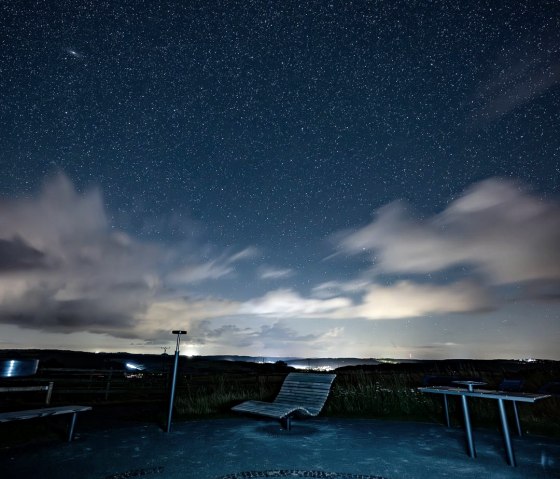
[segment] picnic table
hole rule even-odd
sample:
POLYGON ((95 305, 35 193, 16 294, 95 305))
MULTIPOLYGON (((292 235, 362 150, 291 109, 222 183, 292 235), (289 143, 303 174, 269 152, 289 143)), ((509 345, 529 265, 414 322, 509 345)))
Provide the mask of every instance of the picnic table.
POLYGON ((539 394, 481 389, 474 389, 475 384, 469 384, 467 389, 459 387, 445 386, 437 386, 421 387, 417 389, 424 393, 450 395, 460 396, 463 408, 463 412, 469 453, 470 457, 476 457, 476 453, 473 436, 467 399, 469 397, 498 400, 498 404, 508 462, 512 466, 516 466, 515 458, 509 430, 508 422, 505 407, 505 401, 512 401, 514 405, 516 402, 533 403, 539 400, 551 397, 547 394, 539 394))

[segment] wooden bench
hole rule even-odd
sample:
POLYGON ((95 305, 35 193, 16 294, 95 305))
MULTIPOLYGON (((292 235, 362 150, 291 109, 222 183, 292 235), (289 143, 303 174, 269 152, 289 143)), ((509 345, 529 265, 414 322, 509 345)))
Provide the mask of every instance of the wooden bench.
POLYGON ((276 419, 280 420, 282 427, 289 430, 291 426, 291 418, 296 415, 303 416, 317 416, 324 406, 336 374, 300 373, 290 373, 286 378, 277 396, 273 402, 247 401, 233 407, 232 410, 236 412, 247 413, 276 419))
POLYGON ((68 433, 68 441, 70 442, 73 437, 73 433, 75 426, 77 413, 91 410, 92 408, 88 406, 70 405, 72 406, 63 406, 28 410, 5 412, 0 413, 0 423, 44 417, 68 414, 72 414, 70 421, 68 433))
POLYGON ((52 397, 52 393, 54 384, 51 380, 47 385, 25 386, 4 386, 0 387, 0 393, 24 392, 39 391, 46 391, 46 395, 45 404, 49 405, 52 397))

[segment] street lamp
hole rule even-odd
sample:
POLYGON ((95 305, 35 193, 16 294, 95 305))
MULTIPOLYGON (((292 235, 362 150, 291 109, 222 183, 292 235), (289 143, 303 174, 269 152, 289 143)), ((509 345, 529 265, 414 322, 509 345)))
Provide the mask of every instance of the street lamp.
POLYGON ((178 365, 179 351, 180 343, 180 339, 181 335, 186 335, 188 331, 178 330, 173 330, 171 333, 177 335, 174 366, 172 381, 171 386, 171 390, 169 408, 168 415, 167 428, 166 432, 170 432, 171 426, 173 408, 175 392, 176 380, 178 365))

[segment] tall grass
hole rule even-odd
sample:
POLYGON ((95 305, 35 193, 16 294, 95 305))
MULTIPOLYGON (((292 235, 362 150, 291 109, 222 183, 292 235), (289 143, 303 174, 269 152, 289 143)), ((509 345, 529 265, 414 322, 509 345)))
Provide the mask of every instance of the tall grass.
MULTIPOLYGON (((443 398, 439 395, 424 394, 418 391, 426 371, 404 371, 367 371, 359 370, 339 372, 333 386, 322 415, 336 417, 353 417, 443 422, 443 398)), ((186 418, 229 415, 232 406, 246 400, 272 401, 281 387, 283 375, 263 376, 242 380, 224 374, 207 377, 201 384, 188 384, 176 398, 176 410, 179 415, 186 418)), ((560 398, 553 397, 533 404, 517 403, 524 432, 560 436, 560 398)), ((495 400, 469 398, 469 404, 474 426, 499 427, 498 406, 495 400)), ((493 389, 504 375, 501 371, 481 371, 470 367, 451 370, 443 368, 430 371, 430 374, 455 375, 482 379, 493 389)), ((458 397, 449 397, 450 415, 455 426, 462 425, 462 411, 458 397)), ((532 386, 546 379, 548 375, 537 372, 538 378, 527 377, 528 390, 536 390, 532 386)), ((513 428, 513 416, 509 421, 513 428)), ((511 405, 506 401, 508 410, 511 405)))
POLYGON ((324 410, 325 415, 354 417, 387 418, 425 418, 427 412, 433 415, 434 411, 433 403, 424 394, 417 392, 414 377, 408 374, 404 375, 390 374, 375 374, 359 371, 347 374, 339 375, 336 380, 324 410))
POLYGON ((277 390, 276 382, 267 381, 266 378, 258 378, 254 381, 241 381, 229 378, 223 375, 210 376, 203 384, 192 384, 187 386, 176 399, 175 406, 177 413, 184 418, 195 417, 203 417, 227 414, 232 406, 246 400, 272 401, 277 390))

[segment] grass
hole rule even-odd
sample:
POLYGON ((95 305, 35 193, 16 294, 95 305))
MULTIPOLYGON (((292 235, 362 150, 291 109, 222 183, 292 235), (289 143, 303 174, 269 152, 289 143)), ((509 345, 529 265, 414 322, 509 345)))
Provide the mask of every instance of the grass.
POLYGON ((354 373, 339 375, 334 385, 324 411, 325 415, 349 417, 425 419, 427 413, 432 415, 436 412, 433 403, 426 395, 418 392, 411 377, 407 375, 393 375, 370 374, 363 371, 358 371, 354 373))
POLYGON ((230 378, 224 375, 209 376, 203 384, 187 384, 176 397, 175 408, 180 417, 189 418, 227 415, 232 406, 243 401, 251 399, 265 401, 272 401, 279 388, 279 382, 266 380, 266 377, 258 378, 254 381, 242 381, 230 378))

